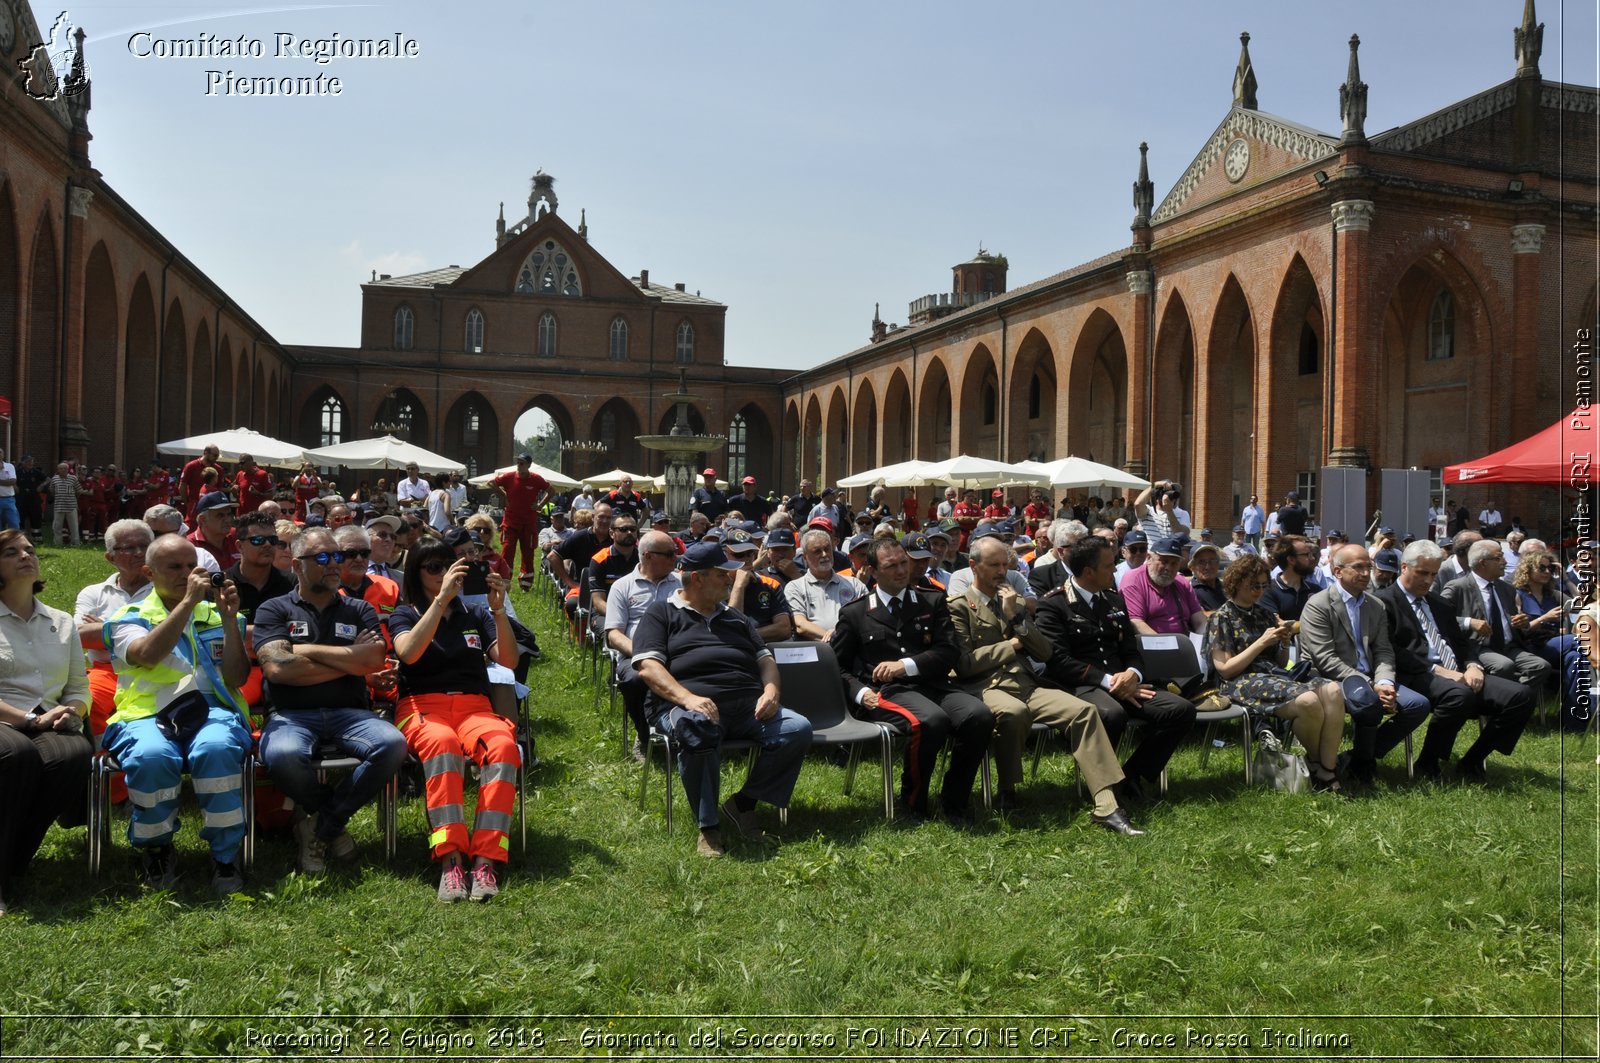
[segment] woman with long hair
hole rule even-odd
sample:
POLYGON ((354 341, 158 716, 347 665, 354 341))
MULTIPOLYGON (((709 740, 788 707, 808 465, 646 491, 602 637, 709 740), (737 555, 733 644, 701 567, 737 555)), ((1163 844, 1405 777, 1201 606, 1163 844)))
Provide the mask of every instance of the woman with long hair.
POLYGON ((519 654, 506 610, 506 580, 492 572, 487 575, 488 606, 461 602, 462 586, 473 563, 442 542, 428 539, 409 552, 405 575, 406 601, 388 619, 400 672, 396 723, 423 764, 432 856, 442 865, 437 897, 444 902, 489 900, 499 891, 499 870, 508 858, 510 830, 521 758, 512 721, 495 713, 490 702, 487 660, 514 668, 519 654), (478 806, 470 831, 465 816, 463 776, 467 759, 480 766, 478 806))
POLYGON ((44 587, 34 546, 19 529, 0 531, 0 879, 0 915, 4 915, 16 878, 26 871, 53 819, 65 826, 80 826, 86 819, 85 792, 92 750, 84 725, 90 699, 84 654, 77 627, 69 614, 43 604, 36 596, 44 587))

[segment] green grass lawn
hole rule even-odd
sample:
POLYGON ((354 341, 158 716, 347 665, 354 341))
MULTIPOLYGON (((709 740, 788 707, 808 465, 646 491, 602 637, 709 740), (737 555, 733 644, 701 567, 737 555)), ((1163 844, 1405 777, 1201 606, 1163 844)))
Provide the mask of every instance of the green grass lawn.
MULTIPOLYGON (((315 880, 293 873, 293 845, 281 837, 262 841, 247 894, 222 904, 212 897, 192 810, 180 836, 181 883, 173 893, 143 894, 135 885, 121 819, 102 879, 87 878, 83 831, 53 830, 29 880, 22 913, 0 921, 0 1056, 39 1057, 544 1058, 587 1056, 943 1058, 1183 1056, 1595 1058, 1597 825, 1596 744, 1534 728, 1510 760, 1492 759, 1488 788, 1408 784, 1396 753, 1372 796, 1348 800, 1244 788, 1237 744, 1216 751, 1202 770, 1198 738, 1174 759, 1170 800, 1138 815, 1149 836, 1124 840, 1089 825, 1064 751, 1048 751, 1021 814, 964 825, 884 823, 873 768, 865 765, 852 798, 841 794, 843 771, 820 757, 807 762, 780 844, 734 846, 724 861, 699 860, 681 789, 674 833, 664 832, 659 766, 646 810, 637 807, 638 767, 621 757, 616 720, 592 690, 542 598, 517 595, 546 652, 530 678, 541 763, 529 776, 526 851, 516 850, 500 898, 489 905, 437 905, 421 801, 401 805, 401 854, 386 867, 373 814, 358 816, 359 861, 315 880)), ((46 601, 70 609, 77 587, 105 573, 98 551, 45 550, 46 601)))

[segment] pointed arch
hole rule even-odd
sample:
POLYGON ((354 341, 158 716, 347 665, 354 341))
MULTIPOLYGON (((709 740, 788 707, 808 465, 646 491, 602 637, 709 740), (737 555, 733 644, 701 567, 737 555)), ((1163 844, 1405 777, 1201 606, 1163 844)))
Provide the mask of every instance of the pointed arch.
POLYGON ((733 434, 730 429, 730 441, 725 473, 730 486, 730 492, 739 490, 740 481, 747 475, 756 476, 758 484, 772 485, 780 479, 777 468, 777 453, 771 420, 763 409, 753 402, 740 408, 734 419, 735 424, 742 422, 744 453, 742 460, 737 460, 732 448, 733 434))
POLYGON ((898 367, 892 371, 885 393, 882 415, 883 426, 881 454, 881 463, 886 465, 913 459, 914 448, 911 391, 906 373, 898 367))
POLYGON ((1188 485, 1194 482, 1196 369, 1194 332, 1190 315, 1182 294, 1174 290, 1161 317, 1156 336, 1154 377, 1151 383, 1153 438, 1151 478, 1169 479, 1188 485))
POLYGON ((848 413, 848 403, 843 387, 836 384, 829 396, 825 425, 823 455, 819 483, 833 484, 840 478, 848 474, 850 425, 848 413))
POLYGON ((823 442, 823 426, 821 405, 816 393, 812 393, 806 403, 802 434, 800 478, 816 480, 821 477, 823 442))
POLYGON ((251 418, 248 426, 260 431, 266 430, 262 427, 266 421, 267 404, 266 393, 266 376, 264 363, 257 358, 252 376, 251 405, 251 418))
POLYGON ((783 416, 782 438, 788 450, 787 460, 782 463, 780 488, 786 488, 792 485, 797 485, 801 477, 801 456, 803 452, 802 424, 798 400, 791 397, 785 404, 783 416))
POLYGON ((207 432, 219 426, 214 423, 213 396, 213 379, 214 361, 208 324, 203 318, 197 327, 193 350, 193 370, 191 374, 190 423, 193 433, 207 432))
POLYGON ((564 247, 551 237, 540 242, 528 255, 518 271, 515 292, 526 295, 541 295, 582 296, 583 284, 577 262, 568 254, 564 247))
POLYGON ((371 419, 355 426, 357 434, 354 438, 360 438, 368 434, 368 425, 373 426, 373 434, 387 432, 395 437, 428 448, 432 440, 426 404, 409 388, 402 386, 392 389, 376 402, 371 419))
POLYGON ((122 431, 128 415, 121 402, 118 348, 119 313, 117 305, 115 276, 104 242, 97 242, 87 258, 83 304, 83 346, 80 407, 90 440, 88 454, 91 463, 102 464, 119 460, 122 455, 122 431))
POLYGON ((606 451, 595 460, 600 464, 587 472, 597 472, 604 468, 614 467, 639 472, 649 471, 642 468, 645 456, 636 439, 641 434, 639 417, 633 406, 618 396, 599 407, 594 416, 590 436, 605 445, 606 451))
POLYGON ((1051 345, 1039 328, 1029 328, 1018 347, 1010 374, 1006 432, 1008 440, 1003 460, 1049 460, 1059 456, 1056 436, 1057 376, 1056 355, 1051 345))
MULTIPOLYGON (((158 424, 158 440, 174 440, 188 435, 187 426, 188 387, 182 386, 171 386, 172 382, 186 382, 189 373, 187 331, 184 310, 175 298, 166 310, 162 344, 161 369, 162 386, 158 395, 160 414, 158 424)), ((257 417, 252 426, 260 428, 261 418, 257 417)))
POLYGON ((308 450, 350 441, 358 437, 352 430, 349 404, 333 385, 324 384, 308 396, 300 410, 296 435, 296 443, 308 450))
POLYGON ((128 306, 122 385, 125 422, 123 431, 124 459, 128 464, 143 464, 155 457, 155 418, 158 345, 158 331, 155 298, 147 275, 141 273, 134 283, 128 306))
POLYGON ((1067 453, 1121 468, 1127 463, 1129 418, 1127 387, 1129 370, 1124 337, 1116 320, 1105 309, 1095 308, 1079 331, 1071 356, 1068 386, 1059 403, 1067 419, 1067 453))
MULTIPOLYGON (((1325 409, 1326 364, 1329 339, 1324 316, 1325 298, 1304 259, 1297 253, 1291 260, 1280 283, 1273 309, 1254 426, 1257 441, 1266 440, 1251 490, 1265 502, 1294 489, 1307 476, 1313 485, 1326 456, 1325 409)), ((1314 506, 1315 498, 1305 500, 1314 506)))
POLYGON ((279 408, 278 400, 279 394, 278 367, 274 364, 268 372, 265 392, 264 415, 261 426, 258 430, 270 436, 276 436, 279 432, 278 418, 279 408))
POLYGON ((238 426, 234 411, 235 396, 234 381, 234 358, 230 338, 225 336, 221 340, 216 359, 215 421, 220 428, 230 428, 238 426))
POLYGON ((1401 275, 1384 308, 1378 394, 1389 404, 1378 422, 1400 426, 1400 438, 1372 439, 1369 452, 1375 465, 1438 468, 1462 455, 1495 451, 1515 441, 1511 434, 1511 386, 1496 387, 1496 360, 1489 355, 1495 348, 1485 296, 1468 270, 1448 251, 1437 250, 1417 258, 1401 275), (1459 416, 1439 417, 1439 409, 1454 409, 1459 416))
POLYGON ((996 359, 987 344, 979 343, 968 355, 959 390, 960 399, 959 452, 998 460, 1000 456, 1001 395, 996 359))
POLYGON ((444 453, 470 466, 475 463, 480 473, 485 473, 507 463, 501 460, 506 448, 501 445, 499 425, 492 402, 474 389, 459 397, 452 405, 445 417, 442 447, 444 453))
POLYGON ((1254 372, 1256 359, 1255 318, 1239 280, 1229 273, 1213 314, 1198 386, 1206 410, 1197 452, 1204 456, 1195 473, 1195 481, 1191 489, 1191 516, 1201 525, 1221 526, 1242 510, 1245 501, 1256 489, 1254 470, 1254 372))
POLYGON ((870 378, 863 378, 857 390, 851 420, 853 428, 848 472, 853 475, 879 465, 879 425, 880 421, 875 389, 870 378))
MULTIPOLYGON (((19 296, 21 281, 19 239, 10 181, 0 191, 0 387, 5 395, 15 398, 21 395, 19 384, 19 296)), ((46 461, 45 455, 37 455, 38 461, 46 461)))
POLYGON ((953 404, 950 377, 943 358, 936 356, 931 358, 922 376, 916 408, 917 446, 916 458, 923 460, 936 461, 949 458, 952 454, 953 404))
POLYGON ((60 453, 59 425, 60 403, 57 382, 59 354, 59 259, 53 225, 47 215, 41 219, 31 251, 25 369, 26 377, 22 394, 26 397, 18 410, 23 451, 53 457, 60 453))

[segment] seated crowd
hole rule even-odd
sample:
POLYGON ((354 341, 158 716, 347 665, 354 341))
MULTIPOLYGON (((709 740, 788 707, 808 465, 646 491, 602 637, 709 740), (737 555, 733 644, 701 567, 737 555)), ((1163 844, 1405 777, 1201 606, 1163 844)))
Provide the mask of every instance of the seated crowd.
POLYGON ((31 541, 17 529, 0 537, 0 724, 0 786, 15 797, 0 816, 0 909, 53 819, 78 822, 95 740, 105 752, 143 882, 164 889, 177 878, 178 795, 188 774, 219 894, 243 888, 244 770, 257 759, 307 874, 354 855, 350 817, 393 787, 409 757, 419 762, 440 901, 487 900, 499 892, 527 744, 516 707, 536 644, 509 601, 513 577, 527 590, 542 571, 564 604, 575 635, 610 651, 636 758, 645 759, 651 732, 670 738, 706 857, 724 853, 723 822, 747 840, 763 837, 758 804, 786 808, 813 735, 803 706, 786 706, 772 642, 827 643, 851 714, 893 732, 904 750, 898 806, 908 819, 969 817, 977 773, 992 752, 999 812, 1022 805, 1023 751, 1036 725, 1065 735, 1091 803, 1090 822, 1125 837, 1143 834, 1130 809, 1160 798, 1167 763, 1202 711, 1230 702, 1303 744, 1313 786, 1336 794, 1371 782, 1381 759, 1427 722, 1415 769, 1422 778, 1483 782, 1490 754, 1511 755, 1549 680, 1563 686, 1566 723, 1592 702, 1600 620, 1594 601, 1595 544, 1581 544, 1565 569, 1556 551, 1525 535, 1515 548, 1463 528, 1445 550, 1429 541, 1310 539, 1293 492, 1270 521, 1248 511, 1225 547, 1190 527, 1177 486, 1162 480, 1133 501, 1053 503, 1039 490, 1021 507, 952 492, 926 515, 912 492, 895 511, 881 488, 859 516, 832 489, 767 499, 749 476, 730 497, 708 469, 680 532, 628 482, 600 494, 554 492, 524 456, 493 484, 504 504, 498 524, 410 470, 360 499, 331 495, 308 467, 284 493, 245 455, 231 481, 210 463, 142 513, 101 523, 109 575, 80 592, 72 622, 36 599, 43 580, 31 541), (758 750, 743 787, 721 801, 720 754, 724 740, 745 740, 758 750), (1199 674, 1168 684, 1148 654, 1193 641, 1199 674), (478 768, 477 805, 469 826, 464 778, 469 760, 478 768), (1458 733, 1474 716, 1484 723, 1459 754, 1458 733), (322 761, 345 762, 331 781, 322 761))

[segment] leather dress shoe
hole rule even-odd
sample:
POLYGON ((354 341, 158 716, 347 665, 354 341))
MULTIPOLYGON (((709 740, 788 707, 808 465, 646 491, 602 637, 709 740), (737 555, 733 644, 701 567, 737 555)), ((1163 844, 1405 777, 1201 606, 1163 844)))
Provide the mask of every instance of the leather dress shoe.
POLYGON ((1463 760, 1458 762, 1456 770, 1457 776, 1461 781, 1480 785, 1488 782, 1488 778, 1485 765, 1482 761, 1473 761, 1463 760))
POLYGON ((1002 790, 995 793, 992 800, 992 810, 999 812, 1012 812, 1018 810, 1021 806, 1020 799, 1015 791, 1002 790))
POLYGON ((1091 822, 1108 830, 1129 837, 1143 836, 1146 832, 1134 827, 1128 813, 1125 809, 1119 807, 1106 816, 1091 815, 1091 822))

